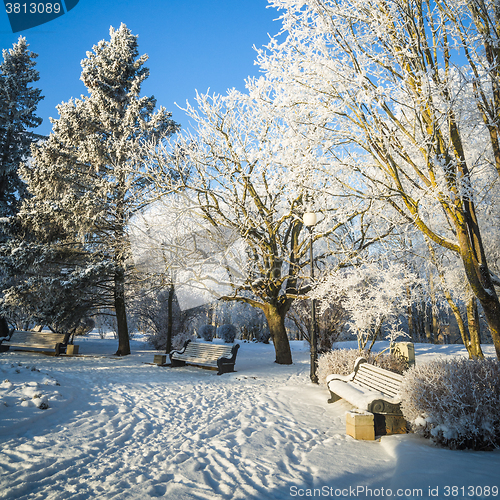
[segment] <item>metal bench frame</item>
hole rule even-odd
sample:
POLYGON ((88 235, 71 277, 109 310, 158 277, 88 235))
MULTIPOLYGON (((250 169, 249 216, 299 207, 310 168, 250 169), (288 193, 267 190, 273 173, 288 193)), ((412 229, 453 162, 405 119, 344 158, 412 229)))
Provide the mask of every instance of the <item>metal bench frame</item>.
POLYGON ((173 350, 169 354, 172 367, 184 366, 187 364, 209 369, 218 369, 218 375, 230 372, 235 372, 234 368, 237 352, 239 348, 239 344, 229 345, 192 342, 188 339, 181 350, 173 350))

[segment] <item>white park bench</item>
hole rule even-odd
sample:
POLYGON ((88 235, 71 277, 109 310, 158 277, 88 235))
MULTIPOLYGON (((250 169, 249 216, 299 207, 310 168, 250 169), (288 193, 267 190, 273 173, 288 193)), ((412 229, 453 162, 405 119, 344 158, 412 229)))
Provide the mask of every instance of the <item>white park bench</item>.
POLYGON ((331 397, 328 402, 332 403, 340 399, 345 400, 363 412, 368 412, 374 414, 375 434, 380 435, 406 432, 406 424, 400 408, 401 398, 399 391, 403 379, 402 375, 369 364, 365 358, 358 358, 355 363, 353 372, 346 376, 334 374, 327 376, 326 381, 331 397))
POLYGON ((209 369, 218 369, 218 375, 229 372, 235 372, 234 367, 239 344, 230 345, 220 344, 215 344, 192 342, 188 339, 181 350, 174 350, 169 354, 172 367, 185 366, 186 364, 198 366, 209 369))

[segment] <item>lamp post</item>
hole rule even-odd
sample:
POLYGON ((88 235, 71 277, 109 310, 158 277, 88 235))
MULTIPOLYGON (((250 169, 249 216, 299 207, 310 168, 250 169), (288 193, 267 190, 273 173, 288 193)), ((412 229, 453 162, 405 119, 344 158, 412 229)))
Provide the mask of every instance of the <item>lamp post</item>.
MULTIPOLYGON (((310 378, 313 383, 318 383, 318 379, 316 371, 317 365, 317 334, 316 311, 315 299, 311 298, 311 317, 310 340, 310 378)), ((313 247, 313 228, 317 221, 317 215, 313 212, 305 212, 303 218, 303 222, 309 231, 310 235, 310 268, 311 284, 314 280, 314 270, 313 247)))

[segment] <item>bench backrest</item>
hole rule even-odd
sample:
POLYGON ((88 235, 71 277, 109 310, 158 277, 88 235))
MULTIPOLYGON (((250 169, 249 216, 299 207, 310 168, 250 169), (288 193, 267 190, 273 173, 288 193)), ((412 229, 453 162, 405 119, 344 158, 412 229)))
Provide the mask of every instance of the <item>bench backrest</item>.
POLYGON ((181 354, 177 353, 173 354, 173 358, 181 359, 197 360, 204 363, 211 362, 216 362, 219 357, 232 357, 232 344, 225 345, 217 344, 207 344, 195 342, 190 342, 186 347, 185 351, 181 354))
POLYGON ((389 371, 365 362, 360 364, 357 369, 353 382, 358 384, 366 388, 380 392, 393 398, 397 396, 403 377, 402 375, 389 371))
POLYGON ((38 346, 47 346, 54 347, 58 343, 64 343, 65 338, 65 334, 61 334, 49 332, 41 332, 23 331, 16 330, 12 334, 9 340, 3 343, 5 345, 15 345, 38 346))

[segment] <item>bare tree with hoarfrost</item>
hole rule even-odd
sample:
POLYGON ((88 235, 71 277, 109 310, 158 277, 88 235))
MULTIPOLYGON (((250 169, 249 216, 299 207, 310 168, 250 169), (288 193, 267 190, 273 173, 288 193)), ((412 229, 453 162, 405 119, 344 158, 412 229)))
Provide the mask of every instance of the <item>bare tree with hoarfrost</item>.
MULTIPOLYGON (((231 289, 221 299, 244 302, 262 310, 266 317, 276 351, 276 363, 290 364, 292 360, 285 324, 285 317, 294 300, 304 297, 310 289, 308 265, 309 236, 305 233, 301 216, 308 209, 321 211, 324 218, 315 228, 313 238, 318 252, 315 257, 318 261, 342 247, 339 241, 344 239, 346 227, 367 210, 364 203, 353 204, 347 211, 341 201, 333 197, 325 198, 319 193, 312 199, 314 183, 321 186, 325 180, 318 175, 305 188, 300 177, 295 170, 300 163, 314 160, 315 154, 293 139, 294 134, 286 126, 266 95, 258 99, 232 90, 225 96, 197 95, 198 109, 188 105, 187 111, 198 127, 196 135, 183 135, 169 148, 152 146, 148 155, 150 175, 157 183, 161 193, 178 192, 190 200, 192 216, 212 231, 223 234, 236 234, 243 243, 245 257, 236 268, 226 264, 227 275, 226 284, 231 289), (176 175, 171 176, 171 169, 175 170, 176 175)), ((369 244, 370 236, 365 233, 364 238, 345 243, 347 252, 369 244)))
POLYGON ((350 188, 352 197, 364 197, 385 203, 388 218, 391 210, 422 232, 432 243, 459 255, 470 287, 485 313, 497 354, 500 359, 500 305, 490 270, 482 230, 490 203, 497 195, 496 145, 497 109, 497 3, 484 0, 471 1, 381 0, 272 0, 271 5, 283 9, 283 33, 259 53, 259 63, 267 75, 255 85, 273 87, 276 102, 290 111, 287 120, 300 126, 304 135, 304 124, 308 124, 308 136, 326 150, 321 167, 328 167, 334 179, 341 178, 342 186, 350 188))
POLYGON ((23 204, 18 219, 30 236, 30 240, 12 246, 10 255, 14 266, 17 259, 28 259, 33 253, 37 256, 31 264, 29 280, 8 292, 7 296, 12 303, 32 298, 31 294, 38 286, 40 303, 31 305, 40 313, 47 312, 43 307, 44 298, 54 301, 45 288, 49 283, 51 292, 59 288, 63 291, 74 290, 75 294, 61 293, 58 298, 62 302, 73 301, 74 307, 79 307, 79 297, 86 305, 86 312, 101 308, 111 308, 116 314, 119 345, 116 355, 128 355, 130 351, 125 300, 125 285, 130 266, 130 253, 126 227, 131 216, 144 202, 144 196, 150 187, 136 171, 137 153, 145 141, 174 133, 178 128, 164 107, 155 111, 156 100, 152 97, 141 97, 141 86, 150 73, 144 65, 148 56, 139 56, 137 39, 123 23, 118 30, 110 28, 110 40, 99 42, 82 62, 81 78, 89 94, 57 106, 60 117, 53 120, 53 131, 45 142, 32 148, 33 161, 23 166, 20 172, 33 196, 23 204))
POLYGON ((400 316, 404 314, 408 306, 415 298, 406 293, 409 285, 419 282, 417 276, 400 263, 390 262, 383 263, 377 262, 366 262, 358 268, 345 269, 330 273, 315 289, 312 295, 326 303, 339 303, 348 315, 347 324, 352 333, 357 337, 359 350, 366 350, 370 352, 377 339, 381 339, 383 326, 387 331, 386 338, 392 342, 398 337, 406 335, 400 327, 400 316))

